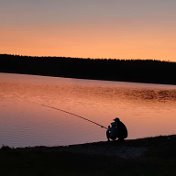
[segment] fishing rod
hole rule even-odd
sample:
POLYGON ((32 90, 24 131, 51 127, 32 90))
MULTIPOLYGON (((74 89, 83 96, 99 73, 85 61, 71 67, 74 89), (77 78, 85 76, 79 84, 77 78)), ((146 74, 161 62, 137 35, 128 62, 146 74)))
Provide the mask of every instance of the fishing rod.
POLYGON ((70 115, 75 116, 87 121, 100 127, 105 129, 109 129, 108 128, 104 126, 89 119, 79 115, 73 113, 68 111, 66 111, 62 109, 47 105, 43 104, 39 104, 42 106, 52 109, 66 113, 70 115))

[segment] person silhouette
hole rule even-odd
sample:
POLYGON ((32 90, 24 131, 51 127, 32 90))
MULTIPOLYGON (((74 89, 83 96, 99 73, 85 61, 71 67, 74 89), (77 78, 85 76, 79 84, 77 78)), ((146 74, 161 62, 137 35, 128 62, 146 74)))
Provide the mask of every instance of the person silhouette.
POLYGON ((124 141, 124 139, 128 137, 128 132, 126 126, 121 122, 119 118, 115 118, 114 120, 113 118, 114 122, 113 121, 109 127, 108 125, 108 128, 106 132, 106 136, 108 140, 109 142, 110 140, 110 139, 114 141, 118 138, 118 141, 124 141))

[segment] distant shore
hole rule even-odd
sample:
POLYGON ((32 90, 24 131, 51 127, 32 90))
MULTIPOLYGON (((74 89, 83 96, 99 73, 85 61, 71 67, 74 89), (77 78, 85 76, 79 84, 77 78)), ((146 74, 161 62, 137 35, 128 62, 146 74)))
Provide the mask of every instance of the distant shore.
POLYGON ((36 75, 50 76, 72 78, 86 79, 99 80, 116 81, 133 82, 150 83, 167 84, 171 84, 176 85, 176 62, 169 62, 153 60, 124 60, 102 59, 85 59, 77 58, 55 57, 35 57, 12 55, 0 54, 0 72, 9 73, 18 73, 36 75))
POLYGON ((139 176, 143 175, 148 176, 158 176, 175 175, 176 173, 175 162, 176 164, 176 135, 171 135, 169 136, 162 136, 147 138, 131 140, 127 140, 123 143, 115 142, 98 142, 85 144, 65 146, 53 147, 38 147, 16 148, 10 148, 6 146, 1 147, 0 152, 0 157, 1 173, 7 176, 10 175, 16 176, 25 175, 35 176, 36 175, 67 175, 88 175, 95 176, 100 175, 104 176, 114 174, 124 176, 130 175, 131 176, 139 176))

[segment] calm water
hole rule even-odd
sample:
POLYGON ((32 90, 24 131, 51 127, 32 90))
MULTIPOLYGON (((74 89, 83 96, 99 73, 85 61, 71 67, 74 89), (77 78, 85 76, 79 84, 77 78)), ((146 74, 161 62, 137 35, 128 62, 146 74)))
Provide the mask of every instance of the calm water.
POLYGON ((58 78, 39 76, 22 75, 14 74, 6 74, 0 73, 0 146, 4 145, 15 146, 29 146, 44 145, 48 146, 59 145, 64 145, 89 142, 95 141, 106 140, 105 135, 105 130, 93 124, 73 116, 41 106, 40 104, 44 104, 75 113, 106 126, 111 122, 113 118, 118 116, 128 127, 129 134, 129 138, 135 138, 160 135, 176 134, 176 86, 166 85, 144 84, 132 83, 100 81, 85 80, 62 78, 58 78))

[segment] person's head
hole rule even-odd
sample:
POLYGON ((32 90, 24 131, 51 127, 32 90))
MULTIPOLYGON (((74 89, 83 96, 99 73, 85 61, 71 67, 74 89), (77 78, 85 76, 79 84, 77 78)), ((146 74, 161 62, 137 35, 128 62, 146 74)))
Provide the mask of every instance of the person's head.
POLYGON ((112 119, 116 122, 119 122, 121 120, 117 117, 114 119, 112 119))

